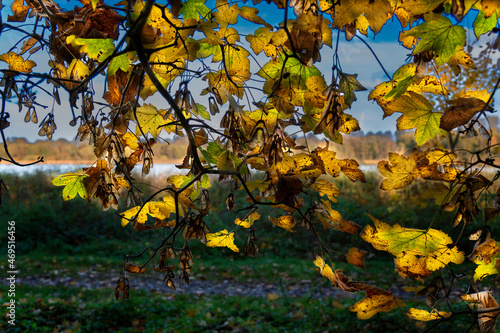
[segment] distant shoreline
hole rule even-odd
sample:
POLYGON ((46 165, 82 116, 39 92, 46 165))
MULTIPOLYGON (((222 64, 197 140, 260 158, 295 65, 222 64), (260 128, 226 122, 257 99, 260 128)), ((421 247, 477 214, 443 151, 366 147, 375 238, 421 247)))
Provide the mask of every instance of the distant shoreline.
MULTIPOLYGON (((79 161, 73 160, 44 160, 44 162, 40 162, 41 164, 48 165, 59 165, 63 164, 70 165, 79 165, 86 164, 90 165, 96 162, 94 161, 96 160, 89 161, 91 160, 77 160, 79 161)), ((153 159, 154 164, 180 164, 182 163, 182 159, 159 160, 157 160, 153 159)), ((17 160, 15 161, 21 164, 27 164, 35 162, 37 160, 17 160)), ((137 163, 142 165, 142 162, 137 163)))

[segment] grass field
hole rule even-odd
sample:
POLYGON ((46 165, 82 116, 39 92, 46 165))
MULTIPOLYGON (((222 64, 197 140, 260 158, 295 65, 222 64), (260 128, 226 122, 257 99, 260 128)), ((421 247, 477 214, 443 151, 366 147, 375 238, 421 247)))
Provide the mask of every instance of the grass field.
MULTIPOLYGON (((4 195, 0 219, 2 226, 11 220, 16 220, 16 258, 21 278, 34 277, 29 284, 18 285, 16 291, 16 327, 1 323, 0 330, 10 332, 100 332, 109 331, 132 332, 333 332, 375 332, 402 331, 406 328, 424 329, 432 324, 417 323, 404 316, 407 308, 376 316, 369 320, 361 321, 347 308, 365 296, 361 293, 348 296, 328 295, 319 298, 317 288, 331 288, 330 282, 320 276, 312 261, 321 251, 314 234, 298 227, 293 234, 272 225, 264 219, 255 226, 260 255, 256 258, 248 258, 224 248, 208 248, 196 240, 190 243, 194 255, 193 280, 200 281, 211 290, 222 289, 227 282, 243 285, 249 290, 238 296, 230 295, 224 290, 208 293, 175 293, 166 287, 158 290, 146 290, 139 287, 141 279, 163 280, 163 276, 152 270, 141 276, 131 277, 131 298, 123 302, 113 300, 114 290, 109 287, 94 289, 78 282, 86 278, 118 280, 123 255, 137 253, 146 246, 158 243, 158 233, 135 233, 129 228, 121 229, 119 218, 114 211, 103 212, 95 205, 80 199, 64 202, 60 196, 60 189, 50 185, 50 178, 41 174, 22 176, 3 176, 11 191, 4 195), (252 295, 252 287, 265 284, 276 286, 278 291, 256 297, 252 295), (286 291, 302 283, 308 283, 312 290, 297 296, 286 291), (49 286, 36 282, 37 276, 42 281, 67 281, 63 285, 49 286)), ((347 180, 340 180, 337 185, 343 194, 334 206, 345 218, 364 226, 371 222, 365 212, 388 222, 424 229, 434 222, 455 238, 460 231, 449 226, 453 213, 439 212, 432 202, 419 199, 420 184, 410 190, 378 194, 379 180, 375 174, 368 174, 368 184, 352 184, 347 180)), ((329 255, 330 263, 354 281, 364 281, 406 296, 400 287, 423 285, 418 282, 402 278, 395 273, 391 256, 377 251, 358 237, 332 230, 320 231, 324 244, 337 251, 329 255), (352 245, 368 251, 365 270, 348 264, 343 256, 352 245)), ((224 204, 226 189, 218 185, 211 194, 212 213, 206 220, 212 231, 232 228, 236 214, 225 212, 224 204)), ((470 318, 463 317, 451 323, 440 325, 437 331, 466 331, 472 322, 470 318)), ((426 309, 425 300, 413 297, 406 302, 426 309)), ((0 288, 0 302, 8 302, 7 286, 2 284, 0 288)), ((6 248, 6 226, 0 230, 1 248, 6 248)), ((460 268, 462 273, 473 274, 473 263, 460 268)), ((467 251, 472 248, 473 242, 462 240, 460 244, 467 251)), ((0 266, 6 272, 6 255, 1 255, 0 266)), ((247 235, 240 235, 235 242, 241 247, 247 235)), ((243 205, 245 198, 237 198, 237 205, 243 205)), ((494 278, 484 280, 485 285, 494 282, 494 278)))

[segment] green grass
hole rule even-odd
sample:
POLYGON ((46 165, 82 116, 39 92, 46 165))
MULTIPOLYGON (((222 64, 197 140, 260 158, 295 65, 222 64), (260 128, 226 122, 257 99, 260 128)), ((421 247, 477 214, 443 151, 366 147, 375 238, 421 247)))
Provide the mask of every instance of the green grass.
MULTIPOLYGON (((249 297, 202 296, 165 293, 155 293, 138 290, 131 291, 130 299, 123 302, 112 300, 113 289, 90 290, 62 287, 43 287, 21 286, 17 291, 16 326, 10 326, 4 321, 0 321, 0 329, 4 332, 134 332, 367 332, 379 332, 398 331, 403 327, 415 324, 401 315, 404 309, 393 311, 382 316, 377 315, 369 320, 359 321, 352 312, 345 309, 356 301, 348 298, 334 298, 319 300, 308 297, 297 298, 281 297, 276 299, 249 297), (393 325, 393 321, 400 326, 393 325)), ((439 327, 439 331, 465 331, 468 326, 465 318, 451 324, 445 323, 439 327)), ((6 293, 0 293, 0 300, 6 300, 6 293)), ((419 328, 423 328, 427 325, 423 323, 419 328)))
MULTIPOLYGON (((131 291, 131 299, 123 303, 111 300, 112 290, 92 290, 27 286, 20 286, 16 297, 19 301, 17 331, 35 332, 58 331, 86 332, 90 331, 151 332, 161 331, 176 332, 206 331, 271 332, 317 332, 330 331, 353 332, 376 332, 397 331, 399 327, 386 323, 395 319, 400 325, 414 327, 415 323, 407 322, 399 311, 384 313, 370 321, 360 321, 346 309, 356 301, 342 298, 317 300, 306 297, 298 298, 283 297, 273 300, 251 297, 200 296, 173 294, 168 290, 160 294, 135 289, 131 291)), ((87 203, 82 198, 64 202, 60 196, 61 189, 50 185, 50 179, 42 173, 23 177, 11 176, 2 177, 12 188, 3 198, 0 221, 16 220, 16 259, 22 276, 36 275, 74 277, 90 271, 98 275, 110 274, 118 278, 124 255, 140 253, 145 246, 156 246, 161 239, 159 231, 135 233, 130 227, 122 229, 116 212, 111 210, 104 212, 94 203, 87 203)), ((331 286, 330 282, 320 276, 312 262, 317 254, 326 257, 313 233, 297 224, 295 233, 290 233, 267 222, 267 215, 280 216, 280 212, 267 208, 260 211, 263 217, 254 227, 260 255, 256 258, 248 258, 241 254, 247 230, 236 229, 236 243, 241 251, 237 254, 226 248, 208 248, 196 240, 189 242, 195 259, 191 277, 217 283, 223 280, 239 283, 257 283, 266 282, 278 285, 290 285, 305 280, 324 287, 331 286)), ((411 190, 383 193, 378 192, 380 180, 377 175, 368 173, 368 184, 353 184, 345 179, 338 180, 337 185, 343 193, 333 207, 345 218, 364 226, 372 223, 366 212, 391 224, 398 223, 407 227, 426 229, 434 220, 434 227, 443 228, 455 240, 460 230, 450 228, 454 212, 436 214, 437 208, 432 202, 418 199, 417 195, 423 185, 419 183, 411 190)), ((385 289, 407 286, 418 286, 419 282, 404 279, 394 272, 393 256, 375 250, 359 237, 332 230, 324 230, 318 225, 317 230, 324 244, 334 251, 329 254, 327 262, 340 270, 352 281, 363 281, 385 289), (353 246, 368 251, 365 270, 346 263, 344 254, 353 246)), ((227 213, 224 202, 229 188, 216 184, 211 190, 211 214, 204 219, 212 231, 234 228, 234 219, 241 216, 236 211, 245 207, 244 197, 237 197, 235 211, 227 213)), ((454 272, 472 275, 475 265, 468 262, 454 272)), ((464 237, 458 244, 469 254, 473 244, 464 237)), ((453 324, 466 331, 468 319, 453 320, 453 324)), ((145 274, 163 280, 163 275, 152 270, 154 261, 145 274)), ((6 228, 0 228, 0 247, 5 248, 6 228)), ((142 258, 134 259, 134 263, 142 264, 152 252, 147 250, 142 258)), ((6 271, 6 260, 0 258, 0 269, 6 271)), ((484 285, 494 282, 494 276, 484 280, 484 285)), ((12 330, 13 327, 3 326, 0 330, 12 330)), ((491 225, 494 232, 499 227, 495 223, 491 225)), ((466 232, 475 229, 473 225, 467 227, 466 232)), ((365 296, 360 292, 356 300, 365 296)), ((440 326, 440 330, 445 331, 447 326, 440 326)), ((423 304, 419 304, 420 308, 428 308, 423 304)), ((2 294, 2 302, 7 296, 2 294)))

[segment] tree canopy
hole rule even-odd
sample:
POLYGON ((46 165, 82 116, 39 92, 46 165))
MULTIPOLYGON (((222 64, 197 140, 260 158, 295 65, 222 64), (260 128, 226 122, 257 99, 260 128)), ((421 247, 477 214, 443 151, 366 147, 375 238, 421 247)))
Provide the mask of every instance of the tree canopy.
MULTIPOLYGON (((271 223, 289 232, 311 232, 317 237, 318 256, 313 263, 333 286, 349 292, 366 291, 366 297, 349 308, 363 321, 379 313, 403 308, 410 319, 441 322, 465 314, 474 315, 482 332, 491 332, 500 309, 491 292, 475 289, 462 296, 463 304, 459 311, 446 302, 460 279, 459 266, 471 260, 477 267, 472 283, 499 272, 500 246, 490 231, 500 210, 497 177, 486 174, 487 168, 499 169, 495 159, 500 150, 487 117, 493 110, 493 97, 500 81, 493 61, 500 42, 498 26, 499 2, 486 0, 366 0, 352 1, 274 0, 246 2, 218 0, 123 1, 111 4, 96 0, 80 0, 71 11, 58 1, 13 0, 7 22, 0 22, 0 33, 18 35, 17 42, 0 55, 2 65, 0 131, 6 151, 1 160, 20 165, 10 154, 5 133, 16 102, 19 112, 25 113, 25 122, 39 123, 39 135, 50 139, 60 125, 55 112, 66 98, 76 137, 92 145, 96 161, 81 172, 58 175, 52 183, 62 187, 62 199, 97 199, 104 209, 117 209, 123 227, 130 226, 137 231, 164 230, 150 257, 143 253, 124 257, 123 273, 117 281, 116 298, 128 298, 129 286, 125 272, 141 274, 155 262, 154 269, 164 273, 167 286, 175 288, 175 273, 187 284, 194 265, 189 243, 199 241, 210 247, 225 247, 252 257, 258 253, 254 223, 271 223), (360 130, 358 120, 348 113, 356 108, 357 92, 367 90, 356 74, 342 71, 340 39, 361 40, 366 46, 366 57, 375 57, 388 77, 369 92, 369 98, 381 107, 380 117, 397 117, 397 130, 414 130, 414 149, 405 154, 391 153, 377 165, 383 179, 380 190, 389 191, 405 188, 421 179, 435 184, 428 194, 441 209, 457 212, 453 221, 443 221, 463 230, 454 240, 433 221, 422 221, 422 229, 406 228, 403 220, 390 224, 370 215, 373 225, 362 226, 343 217, 334 204, 341 193, 332 179, 345 176, 353 182, 365 182, 365 176, 356 159, 338 158, 330 143, 341 144, 345 136, 360 130), (358 235, 375 249, 393 255, 396 273, 420 283, 414 292, 428 304, 406 309, 404 302, 392 293, 364 282, 351 281, 328 261, 328 254, 336 250, 321 241, 321 229, 335 229, 340 233, 358 235), (146 175, 154 165, 153 145, 176 137, 187 137, 188 145, 178 174, 168 176, 167 183, 150 195, 145 195, 131 174, 139 168, 146 175), (392 75, 385 70, 366 37, 377 35, 388 21, 399 21, 401 28, 398 41, 410 56, 392 75), (228 186, 227 209, 241 215, 225 230, 212 230, 203 219, 210 214, 210 186, 217 181, 228 186), (476 150, 457 150, 457 141, 478 137, 482 142, 476 150), (326 141, 320 148, 296 143, 311 133, 326 141), (458 246, 459 239, 469 235, 477 242, 470 254, 458 246), (474 45, 487 39, 482 58, 472 53, 474 45), (245 205, 235 205, 235 193, 245 193, 245 205), (332 69, 325 73, 317 65, 326 61, 332 69), (269 215, 267 207, 280 208, 280 215, 269 215), (125 198, 126 207, 119 207, 119 197, 125 198), (451 275, 448 286, 443 280, 451 275)), ((348 262, 363 269, 366 251, 353 247, 345 255, 348 262)))

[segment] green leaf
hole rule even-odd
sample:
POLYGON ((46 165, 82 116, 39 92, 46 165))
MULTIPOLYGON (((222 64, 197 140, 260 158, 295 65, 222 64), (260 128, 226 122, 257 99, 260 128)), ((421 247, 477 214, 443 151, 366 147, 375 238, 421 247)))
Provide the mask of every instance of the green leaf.
POLYGON ((209 120, 210 120, 210 116, 209 112, 208 112, 206 107, 200 104, 196 103, 198 114, 204 118, 204 119, 209 120))
POLYGON ((306 83, 307 78, 317 75, 321 77, 321 72, 314 66, 308 67, 300 63, 300 61, 293 57, 286 58, 284 54, 280 54, 277 58, 272 60, 264 65, 256 74, 266 79, 266 83, 264 85, 264 92, 269 94, 269 93, 273 92, 275 84, 279 81, 284 93, 288 91, 292 94, 308 91, 306 83))
POLYGON ((113 43, 113 39, 98 39, 78 38, 74 35, 67 36, 66 42, 73 45, 77 46, 81 46, 80 51, 87 53, 90 58, 97 60, 101 62, 104 60, 114 52, 115 48, 113 43))
POLYGON ((84 183, 84 179, 88 178, 88 174, 71 173, 66 173, 58 176, 52 180, 52 184, 56 186, 65 186, 62 193, 63 199, 66 201, 74 198, 77 194, 84 199, 88 199, 88 193, 84 183))
POLYGON ((406 130, 416 128, 415 138, 418 145, 421 146, 426 142, 434 138, 437 134, 444 135, 447 133, 439 127, 442 115, 441 113, 433 112, 433 106, 424 96, 410 91, 407 95, 402 96, 386 106, 393 112, 400 112, 404 114, 397 120, 397 130, 406 130))
POLYGON ((486 19, 484 12, 480 10, 473 24, 474 28, 474 32, 477 38, 478 39, 479 39, 481 35, 490 31, 494 28, 496 27, 498 17, 496 12, 491 16, 487 18, 486 19))
POLYGON ((357 79, 357 74, 347 74, 341 72, 341 79, 339 85, 339 90, 344 93, 344 102, 351 108, 352 103, 357 100, 354 91, 363 91, 367 89, 362 85, 361 85, 357 79))
POLYGON ((456 25, 452 25, 449 19, 440 15, 430 14, 425 16, 426 22, 419 25, 406 32, 405 36, 412 36, 420 38, 412 54, 416 54, 427 51, 434 51, 436 64, 439 66, 447 62, 457 50, 457 46, 462 46, 465 44, 466 36, 465 30, 463 27, 456 25))
POLYGON ((205 0, 186 0, 188 1, 184 2, 179 12, 182 14, 184 19, 193 18, 197 20, 206 16, 210 11, 210 10, 205 4, 205 0))
POLYGON ((127 72, 130 62, 129 57, 125 54, 123 54, 113 58, 110 62, 109 66, 108 67, 108 76, 111 76, 115 74, 118 69, 120 69, 124 72, 127 72))

